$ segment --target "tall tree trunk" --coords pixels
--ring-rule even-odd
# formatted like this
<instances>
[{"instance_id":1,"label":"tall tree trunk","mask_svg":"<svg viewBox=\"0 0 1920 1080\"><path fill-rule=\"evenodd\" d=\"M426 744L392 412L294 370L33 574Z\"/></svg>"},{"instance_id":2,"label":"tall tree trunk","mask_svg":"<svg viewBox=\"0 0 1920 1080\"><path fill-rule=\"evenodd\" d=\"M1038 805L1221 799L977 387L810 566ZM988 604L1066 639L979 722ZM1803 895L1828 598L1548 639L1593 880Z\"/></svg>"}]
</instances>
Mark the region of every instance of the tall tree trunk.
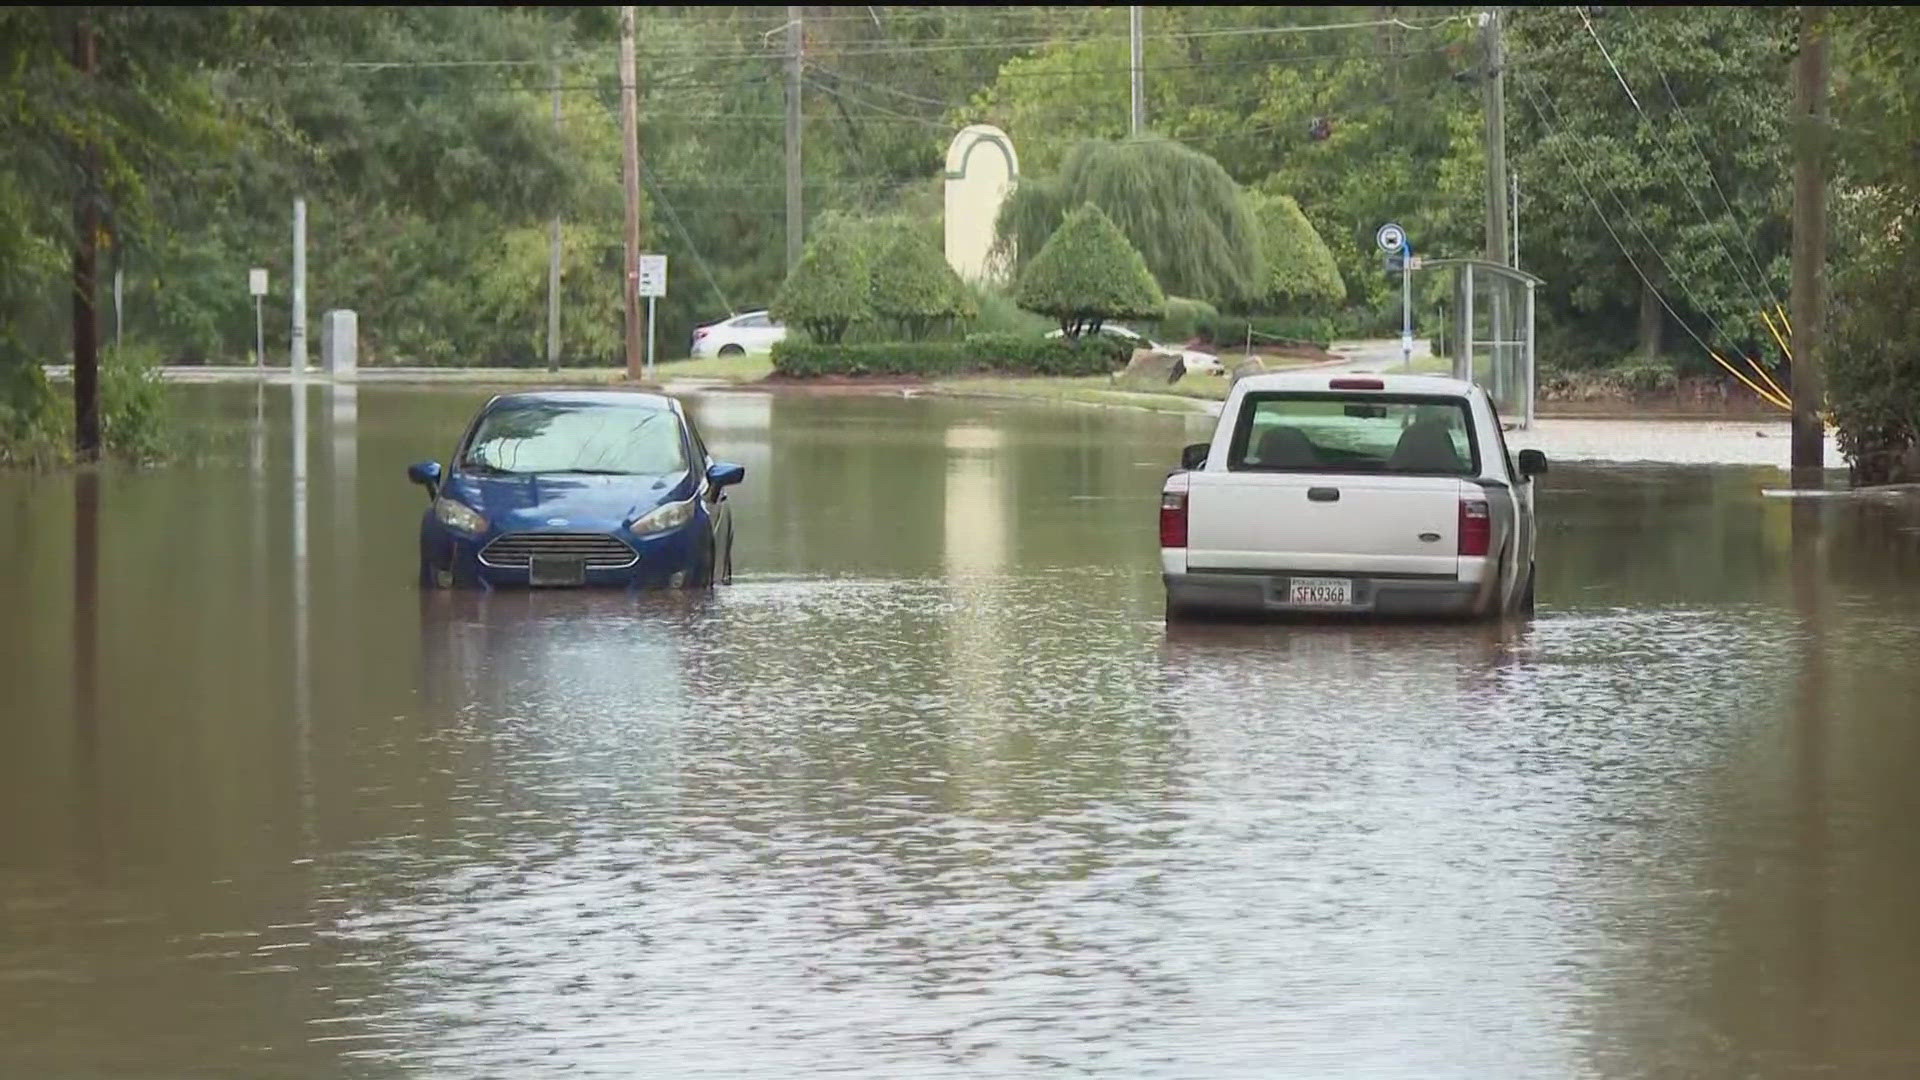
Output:
<instances>
[{"instance_id":1,"label":"tall tree trunk","mask_svg":"<svg viewBox=\"0 0 1920 1080\"><path fill-rule=\"evenodd\" d=\"M1659 295L1653 286L1643 281L1640 302L1638 330L1638 353L1649 358L1657 357L1662 353L1665 312Z\"/></svg>"},{"instance_id":2,"label":"tall tree trunk","mask_svg":"<svg viewBox=\"0 0 1920 1080\"><path fill-rule=\"evenodd\" d=\"M75 450L82 460L96 459L100 452L100 423L98 401L98 326L96 304L97 242L99 228L98 175L94 147L84 143L78 147L79 177L75 203L76 234L72 268L72 318L73 373L75 412ZM95 42L92 24L83 14L75 30L72 61L82 76L91 76L95 65Z\"/></svg>"}]
</instances>

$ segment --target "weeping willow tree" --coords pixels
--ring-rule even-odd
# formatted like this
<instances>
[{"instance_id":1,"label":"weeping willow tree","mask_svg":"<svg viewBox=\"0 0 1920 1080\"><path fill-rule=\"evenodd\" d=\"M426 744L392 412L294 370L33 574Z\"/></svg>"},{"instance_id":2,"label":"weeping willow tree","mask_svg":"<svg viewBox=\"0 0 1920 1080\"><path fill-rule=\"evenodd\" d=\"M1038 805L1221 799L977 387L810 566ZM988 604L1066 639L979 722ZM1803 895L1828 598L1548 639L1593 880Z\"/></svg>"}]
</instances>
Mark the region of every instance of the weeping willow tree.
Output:
<instances>
[{"instance_id":1,"label":"weeping willow tree","mask_svg":"<svg viewBox=\"0 0 1920 1080\"><path fill-rule=\"evenodd\" d=\"M1244 303L1263 295L1265 272L1258 229L1235 182L1212 157L1160 137L1115 141L1086 141L1070 151L1056 177L1023 179L1003 207L996 225L996 252L1016 273L1039 251L1070 210L1089 203L1099 208L1143 256L1148 269L1167 292L1223 305Z\"/></svg>"}]
</instances>

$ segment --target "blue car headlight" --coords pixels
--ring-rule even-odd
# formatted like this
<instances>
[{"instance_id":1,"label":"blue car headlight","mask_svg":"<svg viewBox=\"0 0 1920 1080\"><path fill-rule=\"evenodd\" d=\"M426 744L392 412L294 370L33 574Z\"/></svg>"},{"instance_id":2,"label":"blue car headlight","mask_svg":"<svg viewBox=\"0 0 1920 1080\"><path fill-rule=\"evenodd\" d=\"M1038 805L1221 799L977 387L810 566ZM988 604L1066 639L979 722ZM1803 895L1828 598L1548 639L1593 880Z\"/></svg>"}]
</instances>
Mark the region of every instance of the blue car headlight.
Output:
<instances>
[{"instance_id":1,"label":"blue car headlight","mask_svg":"<svg viewBox=\"0 0 1920 1080\"><path fill-rule=\"evenodd\" d=\"M489 527L485 518L477 512L461 503L446 497L437 498L434 504L435 518L443 525L456 531L476 536L484 534Z\"/></svg>"},{"instance_id":2,"label":"blue car headlight","mask_svg":"<svg viewBox=\"0 0 1920 1080\"><path fill-rule=\"evenodd\" d=\"M694 515L698 497L683 501L664 504L633 521L628 527L629 531L638 537L665 532L678 528L688 523Z\"/></svg>"}]
</instances>

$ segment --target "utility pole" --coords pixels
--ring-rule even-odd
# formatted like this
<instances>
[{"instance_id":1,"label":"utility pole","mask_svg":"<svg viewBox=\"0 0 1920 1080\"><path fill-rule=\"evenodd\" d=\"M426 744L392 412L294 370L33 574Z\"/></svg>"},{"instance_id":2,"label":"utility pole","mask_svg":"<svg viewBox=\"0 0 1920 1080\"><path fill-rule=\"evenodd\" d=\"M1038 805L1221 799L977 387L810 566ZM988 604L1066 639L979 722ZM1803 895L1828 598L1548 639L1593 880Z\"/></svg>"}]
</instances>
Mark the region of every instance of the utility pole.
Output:
<instances>
[{"instance_id":1,"label":"utility pole","mask_svg":"<svg viewBox=\"0 0 1920 1080\"><path fill-rule=\"evenodd\" d=\"M560 299L562 250L561 217L556 210L551 226L548 279L547 341L546 345L548 372L557 372L559 367L560 343ZM552 111L556 135L562 131L561 67L557 58L553 67L552 90Z\"/></svg>"},{"instance_id":2,"label":"utility pole","mask_svg":"<svg viewBox=\"0 0 1920 1080\"><path fill-rule=\"evenodd\" d=\"M787 76L785 130L785 170L786 269L790 275L801 258L804 232L802 190L802 81L804 41L803 6L789 5L787 26Z\"/></svg>"},{"instance_id":3,"label":"utility pole","mask_svg":"<svg viewBox=\"0 0 1920 1080\"><path fill-rule=\"evenodd\" d=\"M1792 483L1797 488L1823 487L1825 430L1820 414L1824 396L1824 272L1827 253L1826 182L1829 65L1827 8L1802 5L1798 54L1794 64L1793 136L1794 140L1794 189L1792 209L1791 272L1792 357L1791 362L1792 427L1791 444Z\"/></svg>"},{"instance_id":4,"label":"utility pole","mask_svg":"<svg viewBox=\"0 0 1920 1080\"><path fill-rule=\"evenodd\" d=\"M1130 59L1130 94L1131 106L1129 131L1131 135L1137 137L1142 134L1146 126L1143 78L1143 53L1142 8L1138 6L1129 6Z\"/></svg>"},{"instance_id":5,"label":"utility pole","mask_svg":"<svg viewBox=\"0 0 1920 1080\"><path fill-rule=\"evenodd\" d=\"M290 367L295 374L305 373L307 365L306 252L306 204L303 197L295 197L294 205L293 241L294 245L291 292L292 320L290 339Z\"/></svg>"},{"instance_id":6,"label":"utility pole","mask_svg":"<svg viewBox=\"0 0 1920 1080\"><path fill-rule=\"evenodd\" d=\"M626 234L623 281L625 312L626 373L629 381L642 378L641 331L637 292L639 256L641 248L639 155L637 120L637 88L635 58L635 6L623 6L621 10L620 75L626 218Z\"/></svg>"},{"instance_id":7,"label":"utility pole","mask_svg":"<svg viewBox=\"0 0 1920 1080\"><path fill-rule=\"evenodd\" d=\"M72 266L72 331L75 410L75 448L81 460L97 459L100 449L100 426L98 404L98 323L96 307L97 245L100 224L97 157L90 142L79 146L80 165L78 189L74 204L76 235ZM72 62L84 81L90 81L96 65L97 45L91 21L83 13L75 29L72 47Z\"/></svg>"},{"instance_id":8,"label":"utility pole","mask_svg":"<svg viewBox=\"0 0 1920 1080\"><path fill-rule=\"evenodd\" d=\"M1517 269L1520 267L1520 214L1518 182L1517 173L1510 173L1511 238L1512 266Z\"/></svg>"},{"instance_id":9,"label":"utility pole","mask_svg":"<svg viewBox=\"0 0 1920 1080\"><path fill-rule=\"evenodd\" d=\"M1506 266L1509 253L1507 234L1508 212L1508 183L1505 147L1504 98L1504 54L1501 33L1501 13L1499 8L1493 8L1482 15L1485 41L1485 68L1483 80L1485 131L1485 153L1487 166L1486 257L1489 262Z\"/></svg>"}]
</instances>

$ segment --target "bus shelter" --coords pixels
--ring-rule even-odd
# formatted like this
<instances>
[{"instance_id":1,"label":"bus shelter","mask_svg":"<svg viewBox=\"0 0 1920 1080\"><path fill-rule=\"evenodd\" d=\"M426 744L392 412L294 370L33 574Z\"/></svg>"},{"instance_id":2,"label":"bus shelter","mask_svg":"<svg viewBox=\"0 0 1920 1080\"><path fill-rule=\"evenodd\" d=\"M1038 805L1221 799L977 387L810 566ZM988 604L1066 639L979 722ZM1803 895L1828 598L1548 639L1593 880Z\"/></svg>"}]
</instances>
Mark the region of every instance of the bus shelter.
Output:
<instances>
[{"instance_id":1,"label":"bus shelter","mask_svg":"<svg viewBox=\"0 0 1920 1080\"><path fill-rule=\"evenodd\" d=\"M1506 424L1523 428L1531 427L1535 418L1536 376L1535 291L1543 279L1511 267L1472 258L1426 261L1425 268L1453 270L1453 316L1446 339L1453 364L1454 377L1477 384L1488 392Z\"/></svg>"}]
</instances>

